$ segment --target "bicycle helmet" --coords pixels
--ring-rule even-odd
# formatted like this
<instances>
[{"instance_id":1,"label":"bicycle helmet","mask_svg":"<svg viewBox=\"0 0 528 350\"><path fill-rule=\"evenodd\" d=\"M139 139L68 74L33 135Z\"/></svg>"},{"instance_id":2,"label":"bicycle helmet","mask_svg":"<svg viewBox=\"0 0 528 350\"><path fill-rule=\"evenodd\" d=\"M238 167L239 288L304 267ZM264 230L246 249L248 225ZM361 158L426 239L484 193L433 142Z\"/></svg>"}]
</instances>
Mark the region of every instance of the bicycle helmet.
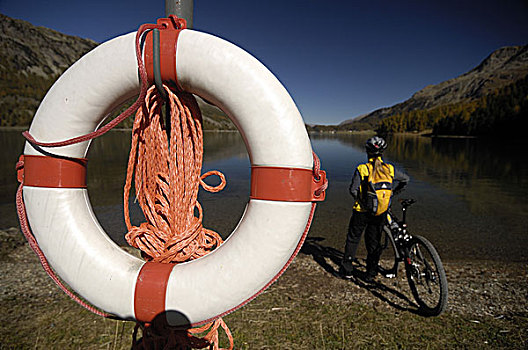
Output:
<instances>
[{"instance_id":1,"label":"bicycle helmet","mask_svg":"<svg viewBox=\"0 0 528 350\"><path fill-rule=\"evenodd\" d=\"M387 144L385 140L380 137L376 136L367 140L365 145L366 151L369 155L381 155L386 148L387 148Z\"/></svg>"}]
</instances>

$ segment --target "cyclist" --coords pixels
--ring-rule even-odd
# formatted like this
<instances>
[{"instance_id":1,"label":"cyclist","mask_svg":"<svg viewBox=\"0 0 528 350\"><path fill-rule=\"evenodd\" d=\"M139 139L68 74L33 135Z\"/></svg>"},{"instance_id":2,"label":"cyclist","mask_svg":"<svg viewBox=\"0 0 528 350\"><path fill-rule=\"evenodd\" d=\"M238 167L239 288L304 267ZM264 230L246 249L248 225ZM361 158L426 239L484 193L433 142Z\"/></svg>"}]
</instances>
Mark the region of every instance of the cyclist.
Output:
<instances>
[{"instance_id":1,"label":"cyclist","mask_svg":"<svg viewBox=\"0 0 528 350\"><path fill-rule=\"evenodd\" d=\"M354 197L355 201L346 239L344 256L340 268L340 274L347 279L351 278L354 274L354 268L353 263L356 253L363 231L365 231L365 243L367 251L366 272L364 278L366 282L372 282L378 272L378 263L380 258L381 250L380 240L383 226L387 216L380 213L373 214L368 208L366 194L369 184L369 173L373 174L378 173L390 180L391 184L390 189L396 193L400 191L406 186L409 181L409 175L395 169L393 165L383 162L381 156L383 152L387 147L387 143L383 138L376 136L367 140L365 146L368 159L368 163L360 164L356 169L350 187L350 194ZM393 185L397 182L396 186Z\"/></svg>"}]
</instances>

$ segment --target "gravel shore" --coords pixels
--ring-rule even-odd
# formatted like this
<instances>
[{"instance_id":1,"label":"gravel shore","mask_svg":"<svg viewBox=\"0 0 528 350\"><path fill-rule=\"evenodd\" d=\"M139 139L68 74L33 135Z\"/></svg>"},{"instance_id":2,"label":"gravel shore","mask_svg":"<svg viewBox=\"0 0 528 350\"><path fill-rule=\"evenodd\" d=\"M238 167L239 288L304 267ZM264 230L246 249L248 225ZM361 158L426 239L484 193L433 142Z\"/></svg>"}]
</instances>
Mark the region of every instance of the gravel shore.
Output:
<instances>
[{"instance_id":1,"label":"gravel shore","mask_svg":"<svg viewBox=\"0 0 528 350\"><path fill-rule=\"evenodd\" d=\"M466 261L464 262L444 262L449 288L449 298L447 311L466 315L503 317L513 314L525 314L528 318L528 267L526 263L483 261ZM369 305L373 303L388 308L404 309L413 307L412 297L406 281L404 271L400 271L398 278L392 279L378 278L377 283L373 285L366 285L358 279L346 281L332 275L338 268L331 256L326 258L321 254L314 253L313 245L309 240L280 281L284 278L284 284L297 285L314 299L332 299L337 302L344 303L355 302ZM0 277L0 295L2 299L23 294L39 297L60 292L43 270L18 228L12 228L0 231L1 252ZM322 285L326 287L322 293L314 293ZM410 301L402 297L409 296ZM311 244L311 249L305 248Z\"/></svg>"},{"instance_id":2,"label":"gravel shore","mask_svg":"<svg viewBox=\"0 0 528 350\"><path fill-rule=\"evenodd\" d=\"M366 285L360 279L344 280L337 277L333 273L337 270L336 259L315 242L308 240L302 251L286 272L266 293L278 293L287 300L287 308L293 310L304 301L309 300L315 305L345 305L356 304L396 315L417 310L403 273L396 279L378 278L374 285ZM478 323L479 317L493 318L497 320L511 319L524 320L522 327L526 327L528 316L528 273L527 264L523 262L465 261L444 261L449 287L449 300L445 314L465 317ZM43 270L18 228L0 230L0 298L3 306L9 308L7 317L9 322L17 322L24 319L26 315L17 315L13 305L24 300L52 301L65 297ZM31 309L31 305L24 305L26 312ZM4 335L0 333L0 345ZM251 303L244 309L252 307Z\"/></svg>"}]
</instances>

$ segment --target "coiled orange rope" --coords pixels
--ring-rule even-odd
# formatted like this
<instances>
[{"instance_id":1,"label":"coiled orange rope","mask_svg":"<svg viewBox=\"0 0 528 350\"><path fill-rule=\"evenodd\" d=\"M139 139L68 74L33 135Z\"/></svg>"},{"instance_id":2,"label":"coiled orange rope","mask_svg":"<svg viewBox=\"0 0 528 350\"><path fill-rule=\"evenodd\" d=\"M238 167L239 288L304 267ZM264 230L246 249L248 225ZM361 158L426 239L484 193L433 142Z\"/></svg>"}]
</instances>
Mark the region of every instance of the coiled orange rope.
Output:
<instances>
[{"instance_id":1,"label":"coiled orange rope","mask_svg":"<svg viewBox=\"0 0 528 350\"><path fill-rule=\"evenodd\" d=\"M192 94L182 93L176 94L166 87L170 109L170 133L166 132L169 127L163 123L162 114L163 99L155 87L151 87L146 94L145 102L136 114L132 134L132 142L124 191L124 213L128 232L125 237L130 245L140 249L145 260L167 263L179 263L199 258L207 254L220 245L223 241L219 234L202 226L203 211L197 199L199 185L210 192L218 192L226 186L225 176L218 171L211 171L201 175L203 152L203 135L200 110ZM181 346L196 346L195 335L210 330L203 339L214 349L219 349L218 340L218 328L223 327L230 342L230 349L233 349L233 339L223 319L218 319L200 328L188 330L187 336L170 336L165 339L187 339L188 343ZM136 197L147 221L136 227L131 224L129 210L129 195L132 184L134 179ZM207 185L203 180L212 174L220 177L220 184L216 186ZM143 328L144 339L149 332Z\"/></svg>"}]
</instances>

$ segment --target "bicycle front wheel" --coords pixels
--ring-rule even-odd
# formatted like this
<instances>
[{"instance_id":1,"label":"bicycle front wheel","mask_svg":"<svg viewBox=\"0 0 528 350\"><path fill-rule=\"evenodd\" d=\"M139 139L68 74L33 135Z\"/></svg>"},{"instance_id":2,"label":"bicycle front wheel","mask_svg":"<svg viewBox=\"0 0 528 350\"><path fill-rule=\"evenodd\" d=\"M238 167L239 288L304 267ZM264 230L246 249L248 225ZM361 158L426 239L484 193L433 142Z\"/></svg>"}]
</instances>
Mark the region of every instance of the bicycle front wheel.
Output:
<instances>
[{"instance_id":1,"label":"bicycle front wheel","mask_svg":"<svg viewBox=\"0 0 528 350\"><path fill-rule=\"evenodd\" d=\"M448 292L447 280L444 268L441 262L439 255L433 245L424 237L417 235L410 240L408 247L408 258L405 263L407 277L410 288L415 299L420 306L420 310L424 315L431 316L439 316L445 309L447 304Z\"/></svg>"}]
</instances>

